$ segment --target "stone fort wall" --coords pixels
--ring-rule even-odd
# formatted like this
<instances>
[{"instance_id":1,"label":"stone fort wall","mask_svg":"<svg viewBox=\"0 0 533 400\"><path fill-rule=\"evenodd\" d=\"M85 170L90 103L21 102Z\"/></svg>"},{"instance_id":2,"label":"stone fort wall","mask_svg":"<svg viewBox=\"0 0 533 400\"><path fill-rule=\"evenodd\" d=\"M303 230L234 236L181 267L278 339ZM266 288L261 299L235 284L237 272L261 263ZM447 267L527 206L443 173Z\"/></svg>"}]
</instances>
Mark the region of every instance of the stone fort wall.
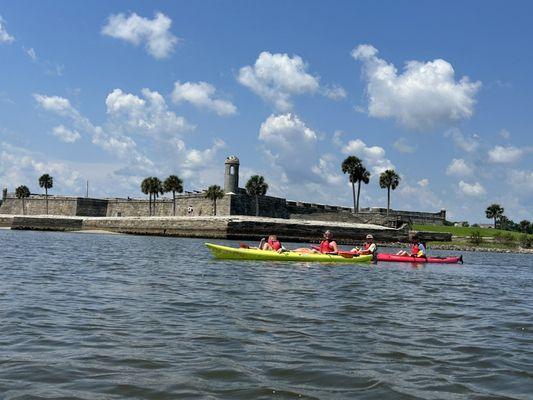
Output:
<instances>
[{"instance_id":1,"label":"stone fort wall","mask_svg":"<svg viewBox=\"0 0 533 400\"><path fill-rule=\"evenodd\" d=\"M101 199L92 199L75 197L53 196L49 196L48 203L48 215L54 215L73 216L77 215L90 216L105 216L107 208L107 200ZM6 214L21 215L24 213L28 215L46 215L46 200L45 196L33 195L24 200L24 211L23 208L23 200L8 195L4 200L0 208L0 214Z\"/></svg>"},{"instance_id":2,"label":"stone fort wall","mask_svg":"<svg viewBox=\"0 0 533 400\"><path fill-rule=\"evenodd\" d=\"M204 194L187 194L176 196L176 216L213 216L213 202L206 198ZM149 201L142 199L108 199L107 211L105 216L110 217L149 216ZM155 206L155 216L173 216L173 199L164 199L158 199ZM221 199L217 200L217 215L230 215L230 196L226 195ZM192 210L188 209L191 205Z\"/></svg>"},{"instance_id":3,"label":"stone fort wall","mask_svg":"<svg viewBox=\"0 0 533 400\"><path fill-rule=\"evenodd\" d=\"M386 226L397 227L404 223L439 225L444 223L446 216L445 210L435 213L392 210L387 218L385 208L369 208L361 209L359 214L354 215L351 208L338 206L291 201L281 198L269 196L259 197L259 216L265 217L301 220L305 219L323 221L362 223L371 223ZM108 217L137 217L149 215L149 203L147 199L94 199L74 197L49 196L49 215ZM176 195L176 216L213 216L213 203L201 192ZM247 194L242 190L235 194L227 194L221 199L217 201L217 215L240 215L255 216L256 210L255 199ZM44 196L34 195L25 200L25 214L30 215L46 215L46 201ZM15 198L13 194L8 194L0 208L0 214L23 215L22 200ZM171 198L157 199L155 210L155 216L173 216L173 203ZM188 211L191 206L193 211Z\"/></svg>"}]
</instances>

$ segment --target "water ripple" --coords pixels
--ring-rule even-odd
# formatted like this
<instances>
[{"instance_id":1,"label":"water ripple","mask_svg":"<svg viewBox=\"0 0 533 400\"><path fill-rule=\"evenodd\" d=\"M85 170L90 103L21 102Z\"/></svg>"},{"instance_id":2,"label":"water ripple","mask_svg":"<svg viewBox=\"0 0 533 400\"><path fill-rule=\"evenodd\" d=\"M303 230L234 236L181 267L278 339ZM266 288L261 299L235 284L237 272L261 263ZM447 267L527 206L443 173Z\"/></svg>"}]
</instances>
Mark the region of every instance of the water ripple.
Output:
<instances>
[{"instance_id":1,"label":"water ripple","mask_svg":"<svg viewBox=\"0 0 533 400\"><path fill-rule=\"evenodd\" d=\"M529 399L533 390L533 258L526 255L465 253L466 264L460 267L431 265L420 267L396 264L326 266L328 265L213 261L199 240L143 237L0 231L3 253L0 286L0 391L2 399L115 399L132 398L155 399L349 399Z\"/></svg>"}]
</instances>

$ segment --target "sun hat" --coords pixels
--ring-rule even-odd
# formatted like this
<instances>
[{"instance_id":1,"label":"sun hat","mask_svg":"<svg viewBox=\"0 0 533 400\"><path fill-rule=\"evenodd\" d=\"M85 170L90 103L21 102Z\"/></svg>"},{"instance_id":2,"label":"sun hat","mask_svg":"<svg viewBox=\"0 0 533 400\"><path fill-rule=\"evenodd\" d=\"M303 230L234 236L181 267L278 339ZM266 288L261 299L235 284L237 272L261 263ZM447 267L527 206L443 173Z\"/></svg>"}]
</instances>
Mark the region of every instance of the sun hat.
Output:
<instances>
[{"instance_id":1,"label":"sun hat","mask_svg":"<svg viewBox=\"0 0 533 400\"><path fill-rule=\"evenodd\" d=\"M373 239L373 236L370 234L369 233L366 237L366 239Z\"/></svg>"}]
</instances>

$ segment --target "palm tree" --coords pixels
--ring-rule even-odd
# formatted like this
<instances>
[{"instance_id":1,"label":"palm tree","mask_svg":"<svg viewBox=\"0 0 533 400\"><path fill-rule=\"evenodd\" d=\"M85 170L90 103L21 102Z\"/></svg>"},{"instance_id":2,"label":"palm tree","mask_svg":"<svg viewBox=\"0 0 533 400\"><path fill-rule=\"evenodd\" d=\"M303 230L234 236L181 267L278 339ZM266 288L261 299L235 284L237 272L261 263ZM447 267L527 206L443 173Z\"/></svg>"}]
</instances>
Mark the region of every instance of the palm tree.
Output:
<instances>
[{"instance_id":1,"label":"palm tree","mask_svg":"<svg viewBox=\"0 0 533 400\"><path fill-rule=\"evenodd\" d=\"M493 204L486 208L486 217L489 219L494 219L494 229L496 229L497 225L497 221L501 216L502 218L505 209L498 204Z\"/></svg>"},{"instance_id":2,"label":"palm tree","mask_svg":"<svg viewBox=\"0 0 533 400\"><path fill-rule=\"evenodd\" d=\"M384 171L384 172L380 174L379 184L381 188L387 188L387 196L388 194L387 203L387 217L389 216L390 206L390 193L391 189L394 190L398 187L401 179L399 175L392 169L389 169Z\"/></svg>"},{"instance_id":3,"label":"palm tree","mask_svg":"<svg viewBox=\"0 0 533 400\"><path fill-rule=\"evenodd\" d=\"M368 184L371 175L369 171L363 166L360 167L362 167L358 179L357 201L356 208L358 214L359 211L359 199L360 195L361 183Z\"/></svg>"},{"instance_id":4,"label":"palm tree","mask_svg":"<svg viewBox=\"0 0 533 400\"><path fill-rule=\"evenodd\" d=\"M141 190L143 194L148 195L149 195L149 214L151 217L152 212L151 205L151 197L152 195L150 191L150 177L146 178L141 182Z\"/></svg>"},{"instance_id":5,"label":"palm tree","mask_svg":"<svg viewBox=\"0 0 533 400\"><path fill-rule=\"evenodd\" d=\"M213 205L214 215L216 216L217 212L216 205L216 200L219 199L223 198L224 194L224 192L219 185L210 185L206 191L205 197L213 201Z\"/></svg>"},{"instance_id":6,"label":"palm tree","mask_svg":"<svg viewBox=\"0 0 533 400\"><path fill-rule=\"evenodd\" d=\"M519 222L520 230L524 233L528 233L528 230L529 232L531 226L531 222L527 220L523 220Z\"/></svg>"},{"instance_id":7,"label":"palm tree","mask_svg":"<svg viewBox=\"0 0 533 400\"><path fill-rule=\"evenodd\" d=\"M255 198L256 210L256 216L259 216L259 197L266 195L268 189L268 185L265 181L263 176L253 175L247 182L245 186L247 194Z\"/></svg>"},{"instance_id":8,"label":"palm tree","mask_svg":"<svg viewBox=\"0 0 533 400\"><path fill-rule=\"evenodd\" d=\"M156 177L151 177L150 180L150 193L152 194L153 198L153 214L155 217L156 211L156 200L159 194L163 194L164 193L163 189L163 185L160 179Z\"/></svg>"},{"instance_id":9,"label":"palm tree","mask_svg":"<svg viewBox=\"0 0 533 400\"><path fill-rule=\"evenodd\" d=\"M165 192L172 192L173 196L173 216L177 215L176 214L176 192L178 193L182 193L183 191L183 181L178 176L174 175L171 175L167 178L166 178L163 184L163 188Z\"/></svg>"},{"instance_id":10,"label":"palm tree","mask_svg":"<svg viewBox=\"0 0 533 400\"><path fill-rule=\"evenodd\" d=\"M48 190L52 188L53 188L53 177L48 174L43 174L39 179L39 185L40 187L45 189L46 210L46 214L48 214Z\"/></svg>"},{"instance_id":11,"label":"palm tree","mask_svg":"<svg viewBox=\"0 0 533 400\"><path fill-rule=\"evenodd\" d=\"M15 189L15 193L16 197L22 200L22 205L23 215L25 215L25 198L28 198L30 195L30 191L27 186L23 185L20 186Z\"/></svg>"},{"instance_id":12,"label":"palm tree","mask_svg":"<svg viewBox=\"0 0 533 400\"><path fill-rule=\"evenodd\" d=\"M361 159L355 156L348 156L342 163L341 168L343 173L348 174L350 183L352 184L353 206L354 213L358 213L359 209L359 199L361 182L368 184L370 176L370 174L363 165ZM357 199L355 192L355 185L356 181L358 184Z\"/></svg>"}]
</instances>

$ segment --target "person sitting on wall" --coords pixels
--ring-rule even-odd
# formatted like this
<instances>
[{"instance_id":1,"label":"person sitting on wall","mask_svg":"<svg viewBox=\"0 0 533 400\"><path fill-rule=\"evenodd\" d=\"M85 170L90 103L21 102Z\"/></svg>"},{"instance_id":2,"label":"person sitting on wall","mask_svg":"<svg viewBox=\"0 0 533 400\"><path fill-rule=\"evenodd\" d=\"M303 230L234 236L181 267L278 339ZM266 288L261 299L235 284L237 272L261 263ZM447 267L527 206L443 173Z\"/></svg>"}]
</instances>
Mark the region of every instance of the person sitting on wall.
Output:
<instances>
[{"instance_id":1,"label":"person sitting on wall","mask_svg":"<svg viewBox=\"0 0 533 400\"><path fill-rule=\"evenodd\" d=\"M265 238L261 239L260 243L258 248L261 250L271 251L275 251L279 253L280 253L286 250L278 239L276 235L270 235L266 241Z\"/></svg>"},{"instance_id":2,"label":"person sitting on wall","mask_svg":"<svg viewBox=\"0 0 533 400\"><path fill-rule=\"evenodd\" d=\"M356 247L350 251L356 253L357 253L361 255L369 255L367 254L374 255L377 251L377 246L373 241L373 237L371 234L367 234L369 235L366 235L366 240L362 248Z\"/></svg>"},{"instance_id":3,"label":"person sitting on wall","mask_svg":"<svg viewBox=\"0 0 533 400\"><path fill-rule=\"evenodd\" d=\"M412 237L410 252L407 252L402 250L396 253L396 255L404 256L419 257L426 257L426 249L423 243L419 240L417 236L416 235Z\"/></svg>"}]
</instances>

